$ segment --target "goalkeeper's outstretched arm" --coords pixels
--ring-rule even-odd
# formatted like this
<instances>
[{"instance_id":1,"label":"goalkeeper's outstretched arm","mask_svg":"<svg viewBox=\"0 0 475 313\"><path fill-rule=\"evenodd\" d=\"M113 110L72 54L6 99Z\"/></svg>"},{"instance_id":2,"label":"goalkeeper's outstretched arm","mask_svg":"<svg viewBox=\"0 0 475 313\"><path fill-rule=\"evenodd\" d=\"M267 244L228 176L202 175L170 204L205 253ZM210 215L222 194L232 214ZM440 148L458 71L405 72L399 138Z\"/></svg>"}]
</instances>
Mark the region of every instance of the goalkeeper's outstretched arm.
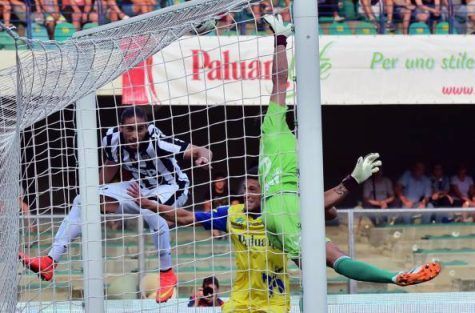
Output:
<instances>
[{"instance_id":1,"label":"goalkeeper's outstretched arm","mask_svg":"<svg viewBox=\"0 0 475 313\"><path fill-rule=\"evenodd\" d=\"M324 192L324 202L325 210L329 211L330 210L341 201L353 190L360 184L367 180L372 174L378 172L380 167L382 163L379 159L379 153L371 153L363 157L359 157L357 161L356 165L351 174L344 178L342 182L337 186L329 190Z\"/></svg>"},{"instance_id":2,"label":"goalkeeper's outstretched arm","mask_svg":"<svg viewBox=\"0 0 475 313\"><path fill-rule=\"evenodd\" d=\"M273 86L270 101L282 105L286 105L286 97L288 74L288 64L286 48L287 43L287 39L292 33L292 24L284 25L281 15L273 16L275 15L267 15L263 18L269 25L274 34L274 52L272 68L272 80Z\"/></svg>"}]
</instances>

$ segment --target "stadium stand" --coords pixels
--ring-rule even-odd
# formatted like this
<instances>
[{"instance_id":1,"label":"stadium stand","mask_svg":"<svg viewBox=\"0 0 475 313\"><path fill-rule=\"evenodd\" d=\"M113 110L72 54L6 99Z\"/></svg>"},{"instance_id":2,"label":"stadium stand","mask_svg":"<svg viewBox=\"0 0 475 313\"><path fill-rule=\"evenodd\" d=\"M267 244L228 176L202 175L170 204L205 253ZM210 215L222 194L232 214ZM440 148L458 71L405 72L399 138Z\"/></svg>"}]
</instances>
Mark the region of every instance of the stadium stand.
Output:
<instances>
[{"instance_id":1,"label":"stadium stand","mask_svg":"<svg viewBox=\"0 0 475 313\"><path fill-rule=\"evenodd\" d=\"M363 227L356 233L356 249L359 259L394 270L408 267L428 261L437 256L443 264L445 268L437 282L403 290L395 285L381 285L358 282L359 293L370 293L431 292L445 290L457 291L472 290L475 282L467 273L471 273L475 267L475 224L398 225L379 227ZM137 274L139 250L136 232L129 224L126 232L106 230L105 234L107 238L105 245L107 256L105 266L107 297L111 299L136 299L155 291L156 278L153 273L158 264L152 242L146 237L145 249L146 253L145 262L146 271L151 272L143 277L141 282ZM178 238L179 251L172 251L178 257L174 261L181 265L176 269L180 280L178 297L186 297L196 289L196 279L201 280L216 273L220 283L221 296L228 297L231 284L228 274L234 266L230 259L230 245L226 242L213 240L207 232L194 232L189 228L174 229L172 238ZM20 283L29 285L29 291L33 293L42 288L41 297L47 300L54 292L56 299L72 300L80 298L83 292L82 271L80 256L80 243L71 245L70 257L67 261L60 264L55 272L56 280L54 284L37 280L33 273L25 273ZM328 290L330 294L347 294L348 280L328 269ZM345 250L347 249L347 225L343 223L338 226L327 227L327 234ZM299 278L299 270L291 262L290 266L292 290L298 290ZM30 249L44 250L50 246L52 237L46 236L48 229L40 229L44 234L41 245L36 245ZM214 256L213 265L205 259L209 252L213 245ZM196 245L186 244L193 240L198 240ZM118 278L124 272L129 274Z\"/></svg>"},{"instance_id":2,"label":"stadium stand","mask_svg":"<svg viewBox=\"0 0 475 313\"><path fill-rule=\"evenodd\" d=\"M358 23L355 28L355 34L358 35L376 35L377 33L377 29L372 23L364 22L364 21Z\"/></svg>"},{"instance_id":3,"label":"stadium stand","mask_svg":"<svg viewBox=\"0 0 475 313\"><path fill-rule=\"evenodd\" d=\"M348 24L344 22L333 22L329 27L329 35L351 35L353 34Z\"/></svg>"},{"instance_id":4,"label":"stadium stand","mask_svg":"<svg viewBox=\"0 0 475 313\"><path fill-rule=\"evenodd\" d=\"M373 16L369 16L363 11L361 1L342 0L344 1L325 1L319 3L321 29L323 34L338 35L349 35L398 34L406 32L402 26L402 16L394 12L393 21L385 15L389 11L385 2L374 4L370 11ZM60 11L57 28L61 28L54 32L54 38L62 42L70 37L74 31L69 24L73 24L76 30L87 29L96 25L145 13L171 5L182 2L181 0L169 0L153 1L145 0L137 1L119 0L111 6L112 2L96 1L89 9L91 14L81 14L85 9L85 4L80 1L58 0ZM409 9L413 14L409 31L410 35L429 34L452 34L471 33L473 26L464 4L449 0L447 4L442 4L440 17L435 20L431 18L426 21L418 21L417 16L417 3ZM30 36L37 39L45 40L44 31L38 27L45 22L44 13L38 13L33 2L25 2L31 6L27 11L24 3L14 0L6 0L0 3L0 20L15 25L20 35ZM253 12L240 12L227 21L220 21L225 23L239 22L239 30L232 29L225 31L225 35L248 34L248 28L243 21L251 21L250 16L260 16L273 8L269 5L263 5L253 9ZM287 12L288 1L280 1L276 4L279 12ZM265 25L259 25L259 32L265 32ZM102 16L98 16L97 12L105 12ZM98 6L106 6L99 11ZM11 12L11 18L5 19ZM395 12L398 6L395 1ZM63 15L67 20L62 20Z\"/></svg>"},{"instance_id":5,"label":"stadium stand","mask_svg":"<svg viewBox=\"0 0 475 313\"><path fill-rule=\"evenodd\" d=\"M13 39L8 35L4 32L0 32L0 48L3 49L9 49L7 50L13 49L11 50L15 49L15 43Z\"/></svg>"}]
</instances>

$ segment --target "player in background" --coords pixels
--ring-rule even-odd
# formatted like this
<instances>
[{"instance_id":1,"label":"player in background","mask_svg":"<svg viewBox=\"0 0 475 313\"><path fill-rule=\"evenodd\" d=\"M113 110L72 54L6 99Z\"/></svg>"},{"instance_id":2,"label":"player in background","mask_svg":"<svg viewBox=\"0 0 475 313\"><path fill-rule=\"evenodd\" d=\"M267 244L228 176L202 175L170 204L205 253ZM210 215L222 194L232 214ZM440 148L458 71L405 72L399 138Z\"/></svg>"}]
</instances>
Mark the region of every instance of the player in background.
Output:
<instances>
[{"instance_id":1,"label":"player in background","mask_svg":"<svg viewBox=\"0 0 475 313\"><path fill-rule=\"evenodd\" d=\"M189 183L187 175L182 172L177 160L184 159L193 159L196 166L207 166L213 157L211 151L205 148L196 146L177 139L165 136L154 124L149 122L146 112L138 106L124 109L121 115L119 127L109 128L102 141L102 146L106 159L100 169L99 182L99 193L101 197L101 208L104 213L111 213L142 214L152 234L154 245L159 254L160 262L160 285L156 298L157 303L166 302L173 294L173 290L176 285L177 279L172 267L169 228L167 222L157 214L145 209L141 209L127 193L127 189L131 186L132 181L139 183L143 195L164 204L172 206L183 206L187 200ZM79 194L74 200L69 214L63 221L54 239L52 247L47 256L33 257L20 253L20 258L24 265L40 275L42 279L48 281L52 279L54 270L61 257L65 253L69 243L81 234L81 210ZM131 173L134 178L130 181L111 183L114 177L122 169Z\"/></svg>"},{"instance_id":2,"label":"player in background","mask_svg":"<svg viewBox=\"0 0 475 313\"><path fill-rule=\"evenodd\" d=\"M288 38L292 33L292 25L284 25L280 16L267 15L264 18L274 33L274 42L275 48L272 73L273 87L269 105L261 129L259 168L259 177L263 192L262 212L268 235L270 245L284 252L300 266L300 213L298 187L297 144L295 136L289 128L286 122L286 97L288 73L288 67L286 47ZM435 278L441 270L439 263L429 263L415 268L407 272L393 273L375 267L369 264L351 259L332 242L327 240L326 248L327 264L340 274L354 280L379 283L392 283L403 286L421 283ZM378 172L381 164L378 153L372 153L359 158L354 169L350 175L343 179L342 183L324 193L324 206L327 217L336 216L335 206L360 184L367 180L372 174Z\"/></svg>"},{"instance_id":3,"label":"player in background","mask_svg":"<svg viewBox=\"0 0 475 313\"><path fill-rule=\"evenodd\" d=\"M248 171L247 176L241 184L240 193L244 195L244 204L238 204L222 206L208 212L191 212L182 208L174 208L143 197L137 183L129 188L129 195L136 199L139 206L158 212L167 220L177 224L187 226L200 225L207 230L220 230L229 234L233 249L236 265L236 269L230 298L221 309L223 313L255 312L266 313L285 313L290 311L290 291L289 276L287 270L287 258L285 254L269 246L261 214L261 192L256 169Z\"/></svg>"}]
</instances>

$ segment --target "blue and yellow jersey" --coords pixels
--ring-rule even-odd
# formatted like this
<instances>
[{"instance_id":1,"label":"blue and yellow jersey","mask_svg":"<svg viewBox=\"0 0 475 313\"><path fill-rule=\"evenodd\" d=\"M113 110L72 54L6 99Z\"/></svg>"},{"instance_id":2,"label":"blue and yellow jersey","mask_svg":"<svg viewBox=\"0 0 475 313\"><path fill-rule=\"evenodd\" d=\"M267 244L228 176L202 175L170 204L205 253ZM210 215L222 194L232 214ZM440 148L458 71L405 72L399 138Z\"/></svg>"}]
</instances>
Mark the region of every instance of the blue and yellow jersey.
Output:
<instances>
[{"instance_id":1,"label":"blue and yellow jersey","mask_svg":"<svg viewBox=\"0 0 475 313\"><path fill-rule=\"evenodd\" d=\"M266 235L266 231L261 216L255 216L247 214L243 204L220 207L210 212L195 212L195 218L206 229L215 229L226 231L231 237L237 268L230 301L247 306L250 311L269 306L275 306L283 308L286 313L290 308L290 291L289 276L287 272L287 258L283 252L270 247Z\"/></svg>"}]
</instances>

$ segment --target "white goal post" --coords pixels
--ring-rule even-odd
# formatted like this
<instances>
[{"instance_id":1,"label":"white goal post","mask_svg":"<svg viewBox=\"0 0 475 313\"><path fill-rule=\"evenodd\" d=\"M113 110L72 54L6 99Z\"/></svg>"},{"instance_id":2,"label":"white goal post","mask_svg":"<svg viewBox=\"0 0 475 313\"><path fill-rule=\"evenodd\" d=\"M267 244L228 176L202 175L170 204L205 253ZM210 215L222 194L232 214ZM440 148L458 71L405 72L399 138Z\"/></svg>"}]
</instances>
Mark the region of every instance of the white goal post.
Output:
<instances>
[{"instance_id":1,"label":"white goal post","mask_svg":"<svg viewBox=\"0 0 475 313\"><path fill-rule=\"evenodd\" d=\"M325 219L323 210L316 209L324 206L323 164L320 81L320 66L318 34L318 2L312 1L296 0L294 4L295 39L297 82L298 120L299 158L300 190L302 233L302 241L304 312L327 312L327 299L325 239Z\"/></svg>"}]
</instances>

